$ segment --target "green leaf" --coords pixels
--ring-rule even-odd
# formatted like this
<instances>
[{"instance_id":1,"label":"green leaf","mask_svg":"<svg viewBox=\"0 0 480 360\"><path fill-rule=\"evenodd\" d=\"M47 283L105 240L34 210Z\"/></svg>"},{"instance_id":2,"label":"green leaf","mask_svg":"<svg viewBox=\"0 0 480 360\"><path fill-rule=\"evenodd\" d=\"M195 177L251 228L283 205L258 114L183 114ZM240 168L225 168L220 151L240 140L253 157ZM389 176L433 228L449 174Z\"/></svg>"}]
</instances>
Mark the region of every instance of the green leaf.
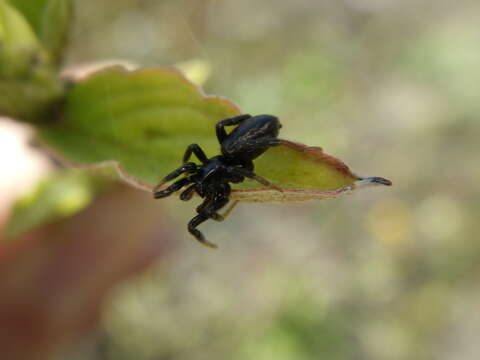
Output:
<instances>
[{"instance_id":1,"label":"green leaf","mask_svg":"<svg viewBox=\"0 0 480 360\"><path fill-rule=\"evenodd\" d=\"M30 79L21 80L0 78L0 116L5 116L34 123L48 120L54 107L61 98L63 90L60 82L53 75L39 74L40 76Z\"/></svg>"},{"instance_id":2,"label":"green leaf","mask_svg":"<svg viewBox=\"0 0 480 360\"><path fill-rule=\"evenodd\" d=\"M118 66L98 72L79 82L68 94L63 114L59 120L41 128L40 135L44 142L55 152L70 162L81 164L112 164L126 181L146 190L151 190L162 177L179 166L186 147L192 143L198 143L210 157L219 153L219 146L215 136L215 124L220 120L240 114L240 110L231 102L222 98L204 95L198 88L173 69L146 69L130 72ZM269 150L255 161L257 173L271 181L284 191L268 189L253 181L246 181L238 186L232 197L244 201L296 201L337 196L360 185L371 184L383 184L379 178L362 178L352 174L342 162L324 153L318 148L286 141L283 145Z\"/></svg>"},{"instance_id":3,"label":"green leaf","mask_svg":"<svg viewBox=\"0 0 480 360\"><path fill-rule=\"evenodd\" d=\"M68 217L85 208L91 201L98 187L98 181L94 181L92 177L83 172L75 171L70 171L63 173L57 173L45 180L40 182L36 189L30 194L18 200L14 207L13 212L10 218L5 231L6 238L11 239L18 237L28 230L34 227L55 221L55 220Z\"/></svg>"},{"instance_id":4,"label":"green leaf","mask_svg":"<svg viewBox=\"0 0 480 360\"><path fill-rule=\"evenodd\" d=\"M49 52L54 60L58 62L61 58L72 19L72 2L68 0L10 0L12 4L21 12L32 27L36 35L43 45Z\"/></svg>"},{"instance_id":5,"label":"green leaf","mask_svg":"<svg viewBox=\"0 0 480 360\"><path fill-rule=\"evenodd\" d=\"M41 51L41 47L31 27L22 15L5 0L0 0L0 76L18 76L24 74L28 68L35 54Z\"/></svg>"},{"instance_id":6,"label":"green leaf","mask_svg":"<svg viewBox=\"0 0 480 360\"><path fill-rule=\"evenodd\" d=\"M90 164L115 160L122 169L122 173L130 175L139 181L151 186L160 180L166 171L178 166L181 157L187 145L197 141L209 154L213 155L218 152L218 146L213 135L215 123L220 119L236 115L240 112L234 104L225 99L214 97L204 97L195 85L189 82L174 69L145 69L133 72L126 71L119 67L114 67L94 74L77 84L68 94L62 118L48 126L42 126L40 133L41 137L54 151L56 150L68 160L82 164Z\"/></svg>"},{"instance_id":7,"label":"green leaf","mask_svg":"<svg viewBox=\"0 0 480 360\"><path fill-rule=\"evenodd\" d=\"M30 25L18 10L10 5L6 0L0 0L0 115L28 121L34 121L43 120L48 116L52 106L58 101L63 92L63 86L50 63L49 57L42 47Z\"/></svg>"},{"instance_id":8,"label":"green leaf","mask_svg":"<svg viewBox=\"0 0 480 360\"><path fill-rule=\"evenodd\" d=\"M390 181L380 177L361 177L351 172L347 165L338 159L325 153L318 147L311 147L306 145L285 140L281 146L270 149L255 161L256 173L284 190L280 191L273 189L259 188L258 184L250 180L243 182L232 197L240 201L261 202L272 202L303 201L338 197L343 194L361 188L380 185L391 186Z\"/></svg>"}]
</instances>

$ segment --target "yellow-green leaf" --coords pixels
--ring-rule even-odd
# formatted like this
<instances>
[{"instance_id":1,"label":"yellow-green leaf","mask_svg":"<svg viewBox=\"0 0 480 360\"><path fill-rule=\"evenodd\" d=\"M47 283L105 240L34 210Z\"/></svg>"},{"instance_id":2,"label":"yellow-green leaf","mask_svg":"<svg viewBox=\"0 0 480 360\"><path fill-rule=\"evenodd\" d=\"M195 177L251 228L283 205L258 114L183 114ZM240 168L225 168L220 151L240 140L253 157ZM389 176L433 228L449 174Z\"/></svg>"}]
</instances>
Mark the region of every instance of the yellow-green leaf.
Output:
<instances>
[{"instance_id":1,"label":"yellow-green leaf","mask_svg":"<svg viewBox=\"0 0 480 360\"><path fill-rule=\"evenodd\" d=\"M0 0L0 77L24 74L33 58L34 54L40 52L41 48L37 38L34 33L30 25L18 10L13 7L5 0Z\"/></svg>"},{"instance_id":2,"label":"yellow-green leaf","mask_svg":"<svg viewBox=\"0 0 480 360\"><path fill-rule=\"evenodd\" d=\"M72 19L72 0L10 0L12 4L19 10L30 24L41 43L50 53L53 59L58 61L61 57Z\"/></svg>"}]
</instances>

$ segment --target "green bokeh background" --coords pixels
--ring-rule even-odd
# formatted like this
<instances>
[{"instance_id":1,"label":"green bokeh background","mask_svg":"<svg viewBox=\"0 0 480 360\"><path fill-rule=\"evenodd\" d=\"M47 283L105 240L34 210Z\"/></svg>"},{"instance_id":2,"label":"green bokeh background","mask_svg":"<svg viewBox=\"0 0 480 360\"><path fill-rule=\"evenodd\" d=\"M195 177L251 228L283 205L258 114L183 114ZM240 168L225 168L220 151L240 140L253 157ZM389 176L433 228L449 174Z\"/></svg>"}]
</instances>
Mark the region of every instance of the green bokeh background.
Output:
<instances>
[{"instance_id":1,"label":"green bokeh background","mask_svg":"<svg viewBox=\"0 0 480 360\"><path fill-rule=\"evenodd\" d=\"M190 239L184 226L193 213L193 205L173 198L159 202L159 216L168 211L178 246L169 259L117 292L99 334L59 359L79 360L94 359L251 359L262 360L359 359L377 360L478 359L480 355L479 275L480 249L476 227L480 209L478 154L480 133L480 5L477 1L407 0L282 1L189 0L76 0L77 17L67 56L68 64L124 58L144 66L170 65L197 59L211 72L204 86L207 93L228 96L246 113L272 113L282 118L282 137L322 148L364 174L380 175L392 180L396 187L362 192L332 201L279 205L243 204L224 224L208 223L201 227L212 241L220 245L219 251L204 250ZM152 201L141 193L138 201Z\"/></svg>"}]
</instances>

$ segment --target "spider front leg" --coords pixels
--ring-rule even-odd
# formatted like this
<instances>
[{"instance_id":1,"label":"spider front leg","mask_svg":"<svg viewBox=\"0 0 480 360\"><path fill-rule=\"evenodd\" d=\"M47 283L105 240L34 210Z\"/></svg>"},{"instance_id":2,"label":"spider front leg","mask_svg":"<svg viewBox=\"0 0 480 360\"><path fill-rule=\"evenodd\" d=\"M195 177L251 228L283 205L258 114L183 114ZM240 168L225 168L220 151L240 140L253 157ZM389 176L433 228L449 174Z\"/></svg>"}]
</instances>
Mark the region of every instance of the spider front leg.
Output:
<instances>
[{"instance_id":1,"label":"spider front leg","mask_svg":"<svg viewBox=\"0 0 480 360\"><path fill-rule=\"evenodd\" d=\"M154 192L154 198L157 199L166 197L179 190L184 186L190 184L192 181L188 178L184 178L177 181L165 189L157 191Z\"/></svg>"},{"instance_id":2,"label":"spider front leg","mask_svg":"<svg viewBox=\"0 0 480 360\"><path fill-rule=\"evenodd\" d=\"M252 117L252 116L248 114L244 114L231 118L225 119L221 121L216 124L216 131L217 137L219 142L222 143L227 136L227 134L224 128L226 126L230 126L237 125L246 120Z\"/></svg>"},{"instance_id":3,"label":"spider front leg","mask_svg":"<svg viewBox=\"0 0 480 360\"><path fill-rule=\"evenodd\" d=\"M164 177L160 183L153 189L154 193L157 193L165 183L174 179L184 173L193 172L197 171L197 166L194 162L189 162L184 164Z\"/></svg>"},{"instance_id":4,"label":"spider front leg","mask_svg":"<svg viewBox=\"0 0 480 360\"><path fill-rule=\"evenodd\" d=\"M182 192L180 195L180 199L183 201L187 201L191 199L196 189L197 184L193 184Z\"/></svg>"}]
</instances>

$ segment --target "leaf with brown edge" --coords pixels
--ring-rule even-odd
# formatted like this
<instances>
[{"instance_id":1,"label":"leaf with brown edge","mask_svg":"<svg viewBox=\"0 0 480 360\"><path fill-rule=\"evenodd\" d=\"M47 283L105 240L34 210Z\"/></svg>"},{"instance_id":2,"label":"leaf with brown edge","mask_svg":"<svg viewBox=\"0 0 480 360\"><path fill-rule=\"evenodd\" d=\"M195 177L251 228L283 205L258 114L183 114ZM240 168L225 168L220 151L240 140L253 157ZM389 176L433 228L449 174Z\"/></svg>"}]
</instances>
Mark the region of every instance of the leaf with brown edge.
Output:
<instances>
[{"instance_id":1,"label":"leaf with brown edge","mask_svg":"<svg viewBox=\"0 0 480 360\"><path fill-rule=\"evenodd\" d=\"M41 139L56 153L68 161L83 165L113 165L125 181L150 192L163 176L179 166L185 149L189 144L198 143L209 157L219 153L219 145L215 135L215 124L220 120L241 114L235 104L224 98L204 95L200 88L188 81L181 73L171 68L144 69L133 71L117 66L102 70L78 81L68 95L60 118L40 128ZM378 184L389 185L389 181L378 178L363 178L354 174L339 160L324 153L321 149L285 140L281 145L270 149L255 161L255 172L283 190L279 191L267 188L251 180L233 186L232 198L244 201L299 201L335 197L366 184Z\"/></svg>"},{"instance_id":2,"label":"leaf with brown edge","mask_svg":"<svg viewBox=\"0 0 480 360\"><path fill-rule=\"evenodd\" d=\"M246 181L243 189L237 190L232 194L232 198L243 201L258 202L282 202L316 200L335 197L362 187L380 185L391 186L391 181L378 177L360 177L351 172L347 165L336 158L323 152L320 147L310 147L302 144L284 140L281 146L270 149L256 161L256 173L267 178L274 184L284 191L272 189L260 188L251 180Z\"/></svg>"}]
</instances>

